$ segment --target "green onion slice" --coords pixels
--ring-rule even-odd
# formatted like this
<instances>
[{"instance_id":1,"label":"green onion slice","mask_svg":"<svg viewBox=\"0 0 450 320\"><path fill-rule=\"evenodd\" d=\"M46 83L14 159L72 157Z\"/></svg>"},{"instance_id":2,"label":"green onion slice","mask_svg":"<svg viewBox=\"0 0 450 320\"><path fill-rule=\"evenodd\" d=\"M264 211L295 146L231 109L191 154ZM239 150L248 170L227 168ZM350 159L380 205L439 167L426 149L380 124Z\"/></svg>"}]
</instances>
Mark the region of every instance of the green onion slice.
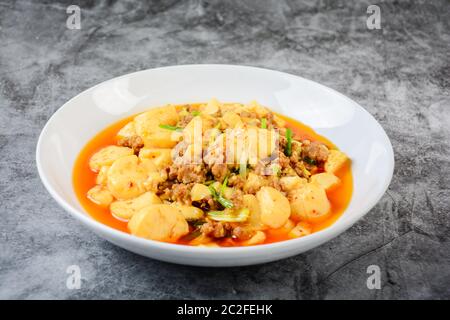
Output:
<instances>
[{"instance_id":1,"label":"green onion slice","mask_svg":"<svg viewBox=\"0 0 450 320\"><path fill-rule=\"evenodd\" d=\"M208 187L210 191L212 196L214 197L212 198L216 198L218 195L218 194L215 188L211 185L208 186Z\"/></svg>"},{"instance_id":2,"label":"green onion slice","mask_svg":"<svg viewBox=\"0 0 450 320\"><path fill-rule=\"evenodd\" d=\"M243 208L236 211L226 209L222 211L211 211L207 214L209 218L216 221L233 222L244 222L249 218L250 212L248 208Z\"/></svg>"},{"instance_id":3,"label":"green onion slice","mask_svg":"<svg viewBox=\"0 0 450 320\"><path fill-rule=\"evenodd\" d=\"M159 127L163 129L171 130L172 131L176 131L180 132L183 131L183 128L175 126L169 125L160 124Z\"/></svg>"},{"instance_id":4,"label":"green onion slice","mask_svg":"<svg viewBox=\"0 0 450 320\"><path fill-rule=\"evenodd\" d=\"M263 129L267 129L267 120L266 118L262 118L261 121L261 128Z\"/></svg>"},{"instance_id":5,"label":"green onion slice","mask_svg":"<svg viewBox=\"0 0 450 320\"><path fill-rule=\"evenodd\" d=\"M291 129L289 128L287 128L286 131L286 135L287 143L285 149L285 155L287 156L291 156L292 152L292 140L293 134Z\"/></svg>"},{"instance_id":6,"label":"green onion slice","mask_svg":"<svg viewBox=\"0 0 450 320\"><path fill-rule=\"evenodd\" d=\"M278 165L273 165L272 168L273 175L280 176L281 176L281 167Z\"/></svg>"},{"instance_id":7,"label":"green onion slice","mask_svg":"<svg viewBox=\"0 0 450 320\"><path fill-rule=\"evenodd\" d=\"M308 157L305 157L303 160L307 163L311 165L316 165L317 163L317 161Z\"/></svg>"},{"instance_id":8,"label":"green onion slice","mask_svg":"<svg viewBox=\"0 0 450 320\"><path fill-rule=\"evenodd\" d=\"M217 199L217 200L223 207L228 208L232 208L234 206L232 202L229 200L220 195Z\"/></svg>"},{"instance_id":9,"label":"green onion slice","mask_svg":"<svg viewBox=\"0 0 450 320\"><path fill-rule=\"evenodd\" d=\"M195 229L197 230L194 230L190 233L186 235L182 238L185 241L191 241L198 237L202 234L200 230L199 229Z\"/></svg>"},{"instance_id":10,"label":"green onion slice","mask_svg":"<svg viewBox=\"0 0 450 320\"><path fill-rule=\"evenodd\" d=\"M228 174L227 174L224 179L223 183L220 190L220 195L222 195L225 191L227 186L228 180Z\"/></svg>"},{"instance_id":11,"label":"green onion slice","mask_svg":"<svg viewBox=\"0 0 450 320\"><path fill-rule=\"evenodd\" d=\"M247 163L241 163L239 167L239 175L244 179L246 178L247 174Z\"/></svg>"},{"instance_id":12,"label":"green onion slice","mask_svg":"<svg viewBox=\"0 0 450 320\"><path fill-rule=\"evenodd\" d=\"M224 207L227 208L231 208L233 207L233 203L229 200L223 197L221 193L218 193L216 189L211 185L208 186L208 187L211 193L212 197Z\"/></svg>"}]
</instances>

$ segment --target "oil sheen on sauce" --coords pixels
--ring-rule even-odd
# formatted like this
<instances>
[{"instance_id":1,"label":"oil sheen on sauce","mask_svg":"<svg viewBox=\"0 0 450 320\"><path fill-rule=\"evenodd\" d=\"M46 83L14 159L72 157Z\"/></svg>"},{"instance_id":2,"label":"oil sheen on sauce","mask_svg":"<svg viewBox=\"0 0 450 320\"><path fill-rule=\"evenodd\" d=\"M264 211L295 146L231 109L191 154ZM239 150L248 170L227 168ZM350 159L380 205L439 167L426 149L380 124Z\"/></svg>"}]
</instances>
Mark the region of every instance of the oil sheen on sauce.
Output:
<instances>
[{"instance_id":1,"label":"oil sheen on sauce","mask_svg":"<svg viewBox=\"0 0 450 320\"><path fill-rule=\"evenodd\" d=\"M123 119L109 126L93 137L81 151L75 162L73 173L73 187L78 199L85 210L96 220L112 228L128 233L127 222L117 219L110 213L109 208L100 206L94 203L87 198L86 194L96 183L96 173L90 170L89 165L89 160L92 155L103 147L117 143L117 132L135 117L136 115ZM333 224L342 214L348 205L352 196L353 186L351 167L350 163L339 170L336 174L341 180L340 185L332 190L327 192L331 205L331 215L325 220L316 224L312 224L314 233ZM334 144L324 137L319 135L311 128L295 120L282 115L278 115L286 121L286 126L292 129L295 134L295 138L301 140L306 139L323 142L328 146L335 148ZM266 239L265 243L271 243L290 239L287 235L286 231L282 229L270 229L266 231ZM230 239L219 241L220 246L240 246L239 242ZM186 244L181 241L178 244Z\"/></svg>"}]
</instances>

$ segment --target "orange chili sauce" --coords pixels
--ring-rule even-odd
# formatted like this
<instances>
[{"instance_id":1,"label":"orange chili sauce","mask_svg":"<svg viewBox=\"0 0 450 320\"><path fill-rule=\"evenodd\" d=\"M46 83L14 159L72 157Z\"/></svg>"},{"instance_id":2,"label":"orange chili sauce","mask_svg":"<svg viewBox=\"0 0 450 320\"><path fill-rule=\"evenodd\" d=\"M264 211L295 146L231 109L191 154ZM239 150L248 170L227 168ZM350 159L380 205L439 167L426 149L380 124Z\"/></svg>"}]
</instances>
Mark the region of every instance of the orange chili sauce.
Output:
<instances>
[{"instance_id":1,"label":"orange chili sauce","mask_svg":"<svg viewBox=\"0 0 450 320\"><path fill-rule=\"evenodd\" d=\"M114 217L110 212L109 207L99 206L88 199L87 194L88 190L95 186L97 173L93 172L89 166L89 161L92 155L104 147L111 145L116 145L117 141L117 135L118 131L136 116L132 116L125 119L123 119L107 127L91 139L82 150L75 162L73 172L73 185L76 195L82 206L94 219L112 228L128 233L127 223Z\"/></svg>"},{"instance_id":2,"label":"orange chili sauce","mask_svg":"<svg viewBox=\"0 0 450 320\"><path fill-rule=\"evenodd\" d=\"M89 165L89 160L92 155L102 148L117 143L117 132L135 117L136 115L123 119L109 126L93 137L81 151L75 162L73 172L73 185L76 195L84 209L96 220L112 228L128 233L127 222L115 218L110 212L108 207L103 207L94 203L87 198L87 191L96 185L96 173L90 170ZM326 193L331 204L331 214L323 222L312 224L313 232L316 232L332 225L342 214L350 202L353 190L353 182L351 168L351 164L349 163L336 173L342 182L338 186ZM333 143L324 137L318 134L311 128L295 120L282 115L277 115L286 121L286 127L291 128L294 133L294 138L298 140L308 139L312 141L319 141L324 143L329 147L335 149L336 147ZM292 239L287 236L287 231L282 228L278 229L269 229L265 231L267 237L264 243L271 243ZM230 239L226 239L218 242L222 246L239 246L240 242ZM188 244L183 241L179 241L178 244Z\"/></svg>"}]
</instances>

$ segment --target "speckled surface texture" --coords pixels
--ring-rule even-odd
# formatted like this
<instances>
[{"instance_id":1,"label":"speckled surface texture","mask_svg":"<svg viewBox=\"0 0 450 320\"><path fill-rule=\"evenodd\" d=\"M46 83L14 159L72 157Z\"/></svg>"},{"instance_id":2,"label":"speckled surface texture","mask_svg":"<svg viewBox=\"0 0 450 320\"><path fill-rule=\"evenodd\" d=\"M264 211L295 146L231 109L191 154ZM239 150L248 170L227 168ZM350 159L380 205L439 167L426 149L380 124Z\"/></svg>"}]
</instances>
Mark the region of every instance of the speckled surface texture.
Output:
<instances>
[{"instance_id":1,"label":"speckled surface texture","mask_svg":"<svg viewBox=\"0 0 450 320\"><path fill-rule=\"evenodd\" d=\"M366 23L368 1L157 1L146 4L135 1L81 2L82 30L66 29L66 7L76 1L0 1L0 298L52 299L83 298L155 298L356 299L450 299L450 3L446 1L389 1L377 2L381 9L381 30L367 30ZM62 210L45 190L39 179L35 164L35 147L39 133L50 116L68 99L99 82L130 72L154 67L190 63L224 63L260 66L300 75L334 88L360 103L382 124L393 144L396 160L394 177L388 192L370 213L344 234L314 250L286 260L258 266L223 269L198 268L168 264L141 257L114 246L91 233ZM81 267L82 281L80 290L66 289L66 267L76 264ZM373 264L381 267L381 290L369 290L366 285L368 266Z\"/></svg>"}]
</instances>

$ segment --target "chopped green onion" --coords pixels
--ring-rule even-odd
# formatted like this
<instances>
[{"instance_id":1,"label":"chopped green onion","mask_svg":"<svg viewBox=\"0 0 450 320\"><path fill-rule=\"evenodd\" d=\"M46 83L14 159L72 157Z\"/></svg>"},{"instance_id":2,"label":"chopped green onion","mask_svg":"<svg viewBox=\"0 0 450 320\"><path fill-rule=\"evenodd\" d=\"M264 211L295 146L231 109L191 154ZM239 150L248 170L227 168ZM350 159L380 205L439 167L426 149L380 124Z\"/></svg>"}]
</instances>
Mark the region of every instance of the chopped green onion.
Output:
<instances>
[{"instance_id":1,"label":"chopped green onion","mask_svg":"<svg viewBox=\"0 0 450 320\"><path fill-rule=\"evenodd\" d=\"M169 125L160 124L159 126L160 128L174 131L179 131L177 132L183 131L183 128L175 126Z\"/></svg>"},{"instance_id":2,"label":"chopped green onion","mask_svg":"<svg viewBox=\"0 0 450 320\"><path fill-rule=\"evenodd\" d=\"M208 186L214 183L216 181L214 180L209 180L204 183L204 184Z\"/></svg>"},{"instance_id":3,"label":"chopped green onion","mask_svg":"<svg viewBox=\"0 0 450 320\"><path fill-rule=\"evenodd\" d=\"M201 111L195 110L190 113L194 116L198 116L202 113L200 112Z\"/></svg>"},{"instance_id":4,"label":"chopped green onion","mask_svg":"<svg viewBox=\"0 0 450 320\"><path fill-rule=\"evenodd\" d=\"M291 156L292 152L292 130L289 128L287 128L286 131L286 136L287 142L285 150L285 155L287 156Z\"/></svg>"},{"instance_id":5,"label":"chopped green onion","mask_svg":"<svg viewBox=\"0 0 450 320\"><path fill-rule=\"evenodd\" d=\"M194 230L190 233L186 235L181 239L185 241L189 241L193 240L198 237L202 234L200 230L199 229L195 229L197 230Z\"/></svg>"},{"instance_id":6,"label":"chopped green onion","mask_svg":"<svg viewBox=\"0 0 450 320\"><path fill-rule=\"evenodd\" d=\"M208 187L211 193L212 197L224 207L227 208L231 208L233 207L233 203L229 200L223 197L221 193L218 193L216 189L211 185L208 186Z\"/></svg>"},{"instance_id":7,"label":"chopped green onion","mask_svg":"<svg viewBox=\"0 0 450 320\"><path fill-rule=\"evenodd\" d=\"M273 175L280 176L281 176L281 170L280 166L275 164L275 165L272 166Z\"/></svg>"},{"instance_id":8,"label":"chopped green onion","mask_svg":"<svg viewBox=\"0 0 450 320\"><path fill-rule=\"evenodd\" d=\"M198 219L194 220L191 220L187 222L194 227L198 228L199 227L203 225L205 222L206 224L205 220Z\"/></svg>"},{"instance_id":9,"label":"chopped green onion","mask_svg":"<svg viewBox=\"0 0 450 320\"><path fill-rule=\"evenodd\" d=\"M263 129L267 129L267 120L266 118L262 118L261 121L261 128Z\"/></svg>"},{"instance_id":10,"label":"chopped green onion","mask_svg":"<svg viewBox=\"0 0 450 320\"><path fill-rule=\"evenodd\" d=\"M234 222L245 222L248 218L250 214L250 212L248 208L243 208L236 211L228 210L226 209L222 211L212 211L208 212L208 217L213 220L217 221Z\"/></svg>"},{"instance_id":11,"label":"chopped green onion","mask_svg":"<svg viewBox=\"0 0 450 320\"><path fill-rule=\"evenodd\" d=\"M317 161L308 157L305 157L303 160L307 163L311 165L316 165L317 163Z\"/></svg>"},{"instance_id":12,"label":"chopped green onion","mask_svg":"<svg viewBox=\"0 0 450 320\"><path fill-rule=\"evenodd\" d=\"M220 195L222 195L225 191L227 186L228 180L228 174L227 174L224 179L223 182L223 183L220 190Z\"/></svg>"},{"instance_id":13,"label":"chopped green onion","mask_svg":"<svg viewBox=\"0 0 450 320\"><path fill-rule=\"evenodd\" d=\"M208 187L212 196L214 197L212 198L217 198L218 195L216 189L211 185L208 186Z\"/></svg>"},{"instance_id":14,"label":"chopped green onion","mask_svg":"<svg viewBox=\"0 0 450 320\"><path fill-rule=\"evenodd\" d=\"M217 199L217 200L223 207L227 208L231 208L233 207L233 203L229 200L223 197L224 196L219 196Z\"/></svg>"},{"instance_id":15,"label":"chopped green onion","mask_svg":"<svg viewBox=\"0 0 450 320\"><path fill-rule=\"evenodd\" d=\"M241 163L239 169L239 175L244 179L246 178L247 174L247 163Z\"/></svg>"}]
</instances>

